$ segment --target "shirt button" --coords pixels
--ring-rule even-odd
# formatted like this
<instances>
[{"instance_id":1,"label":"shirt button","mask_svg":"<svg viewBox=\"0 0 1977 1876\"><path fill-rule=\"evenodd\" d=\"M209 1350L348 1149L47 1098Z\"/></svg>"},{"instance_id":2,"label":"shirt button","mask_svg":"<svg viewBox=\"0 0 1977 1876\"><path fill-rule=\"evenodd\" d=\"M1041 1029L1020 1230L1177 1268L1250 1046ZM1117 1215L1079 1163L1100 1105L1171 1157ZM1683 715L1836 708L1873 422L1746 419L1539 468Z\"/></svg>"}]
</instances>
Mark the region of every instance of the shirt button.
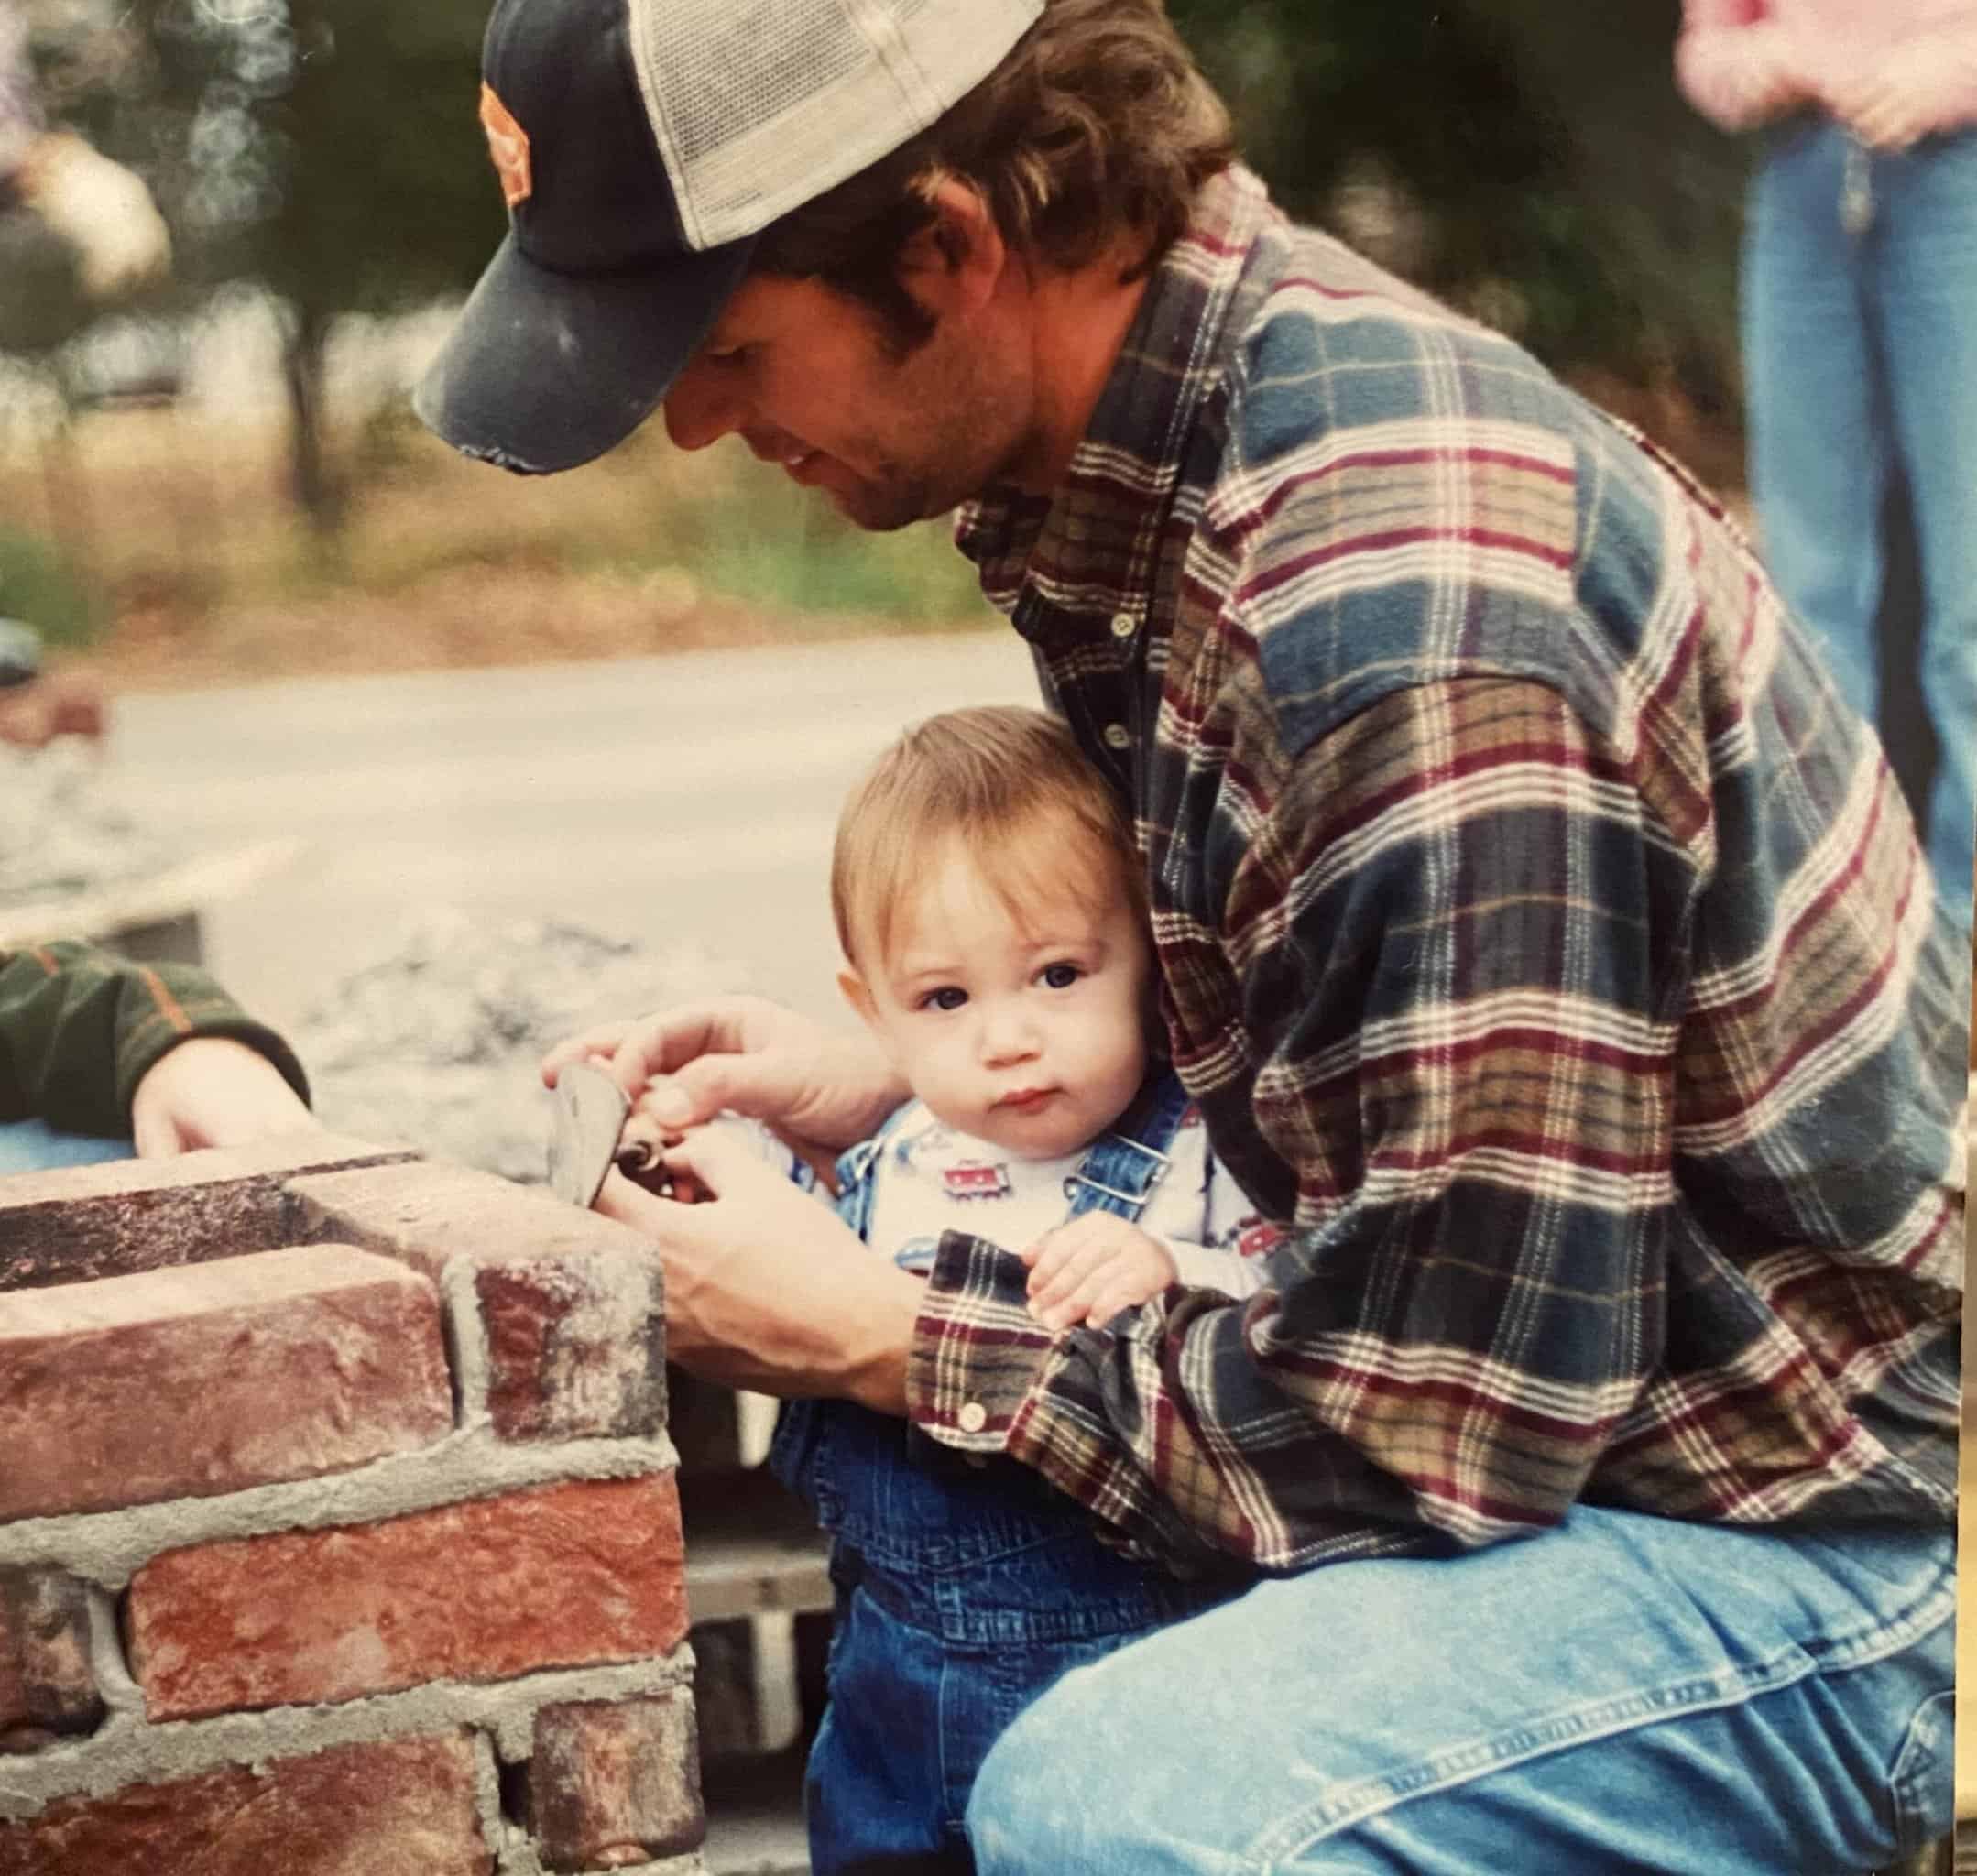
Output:
<instances>
[{"instance_id":1,"label":"shirt button","mask_svg":"<svg viewBox=\"0 0 1977 1876\"><path fill-rule=\"evenodd\" d=\"M1102 733L1103 741L1113 749L1122 751L1130 747L1132 739L1129 731L1123 725L1115 723L1106 726Z\"/></svg>"},{"instance_id":2,"label":"shirt button","mask_svg":"<svg viewBox=\"0 0 1977 1876\"><path fill-rule=\"evenodd\" d=\"M969 1401L962 1406L958 1414L958 1423L962 1431L968 1434L979 1433L986 1424L988 1416L985 1407L978 1402Z\"/></svg>"},{"instance_id":3,"label":"shirt button","mask_svg":"<svg viewBox=\"0 0 1977 1876\"><path fill-rule=\"evenodd\" d=\"M1120 611L1112 617L1110 628L1114 637L1122 639L1132 638L1137 629L1137 622L1131 614Z\"/></svg>"}]
</instances>

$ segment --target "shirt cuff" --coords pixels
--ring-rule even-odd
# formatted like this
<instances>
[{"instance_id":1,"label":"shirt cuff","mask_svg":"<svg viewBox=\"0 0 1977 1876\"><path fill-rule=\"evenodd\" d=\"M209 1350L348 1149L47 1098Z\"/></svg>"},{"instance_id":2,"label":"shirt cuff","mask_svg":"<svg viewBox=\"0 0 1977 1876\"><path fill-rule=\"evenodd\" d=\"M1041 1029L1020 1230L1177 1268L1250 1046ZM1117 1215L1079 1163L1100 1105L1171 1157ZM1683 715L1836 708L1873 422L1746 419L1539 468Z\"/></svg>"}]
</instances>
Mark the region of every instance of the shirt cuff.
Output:
<instances>
[{"instance_id":1,"label":"shirt cuff","mask_svg":"<svg viewBox=\"0 0 1977 1876\"><path fill-rule=\"evenodd\" d=\"M969 1234L948 1230L940 1240L909 1355L906 1379L908 1416L932 1437L955 1450L979 1455L1001 1455L1057 1358L1055 1337L1028 1313L1026 1268L1018 1257Z\"/></svg>"},{"instance_id":2,"label":"shirt cuff","mask_svg":"<svg viewBox=\"0 0 1977 1876\"><path fill-rule=\"evenodd\" d=\"M311 1106L311 1093L305 1071L291 1048L278 1032L248 1017L228 1001L212 1004L188 999L181 1006L186 1026L182 1028L162 1014L145 1019L126 1036L118 1051L116 1083L117 1107L126 1126L136 1089L148 1070L180 1042L201 1038L219 1038L238 1041L267 1058L306 1106Z\"/></svg>"},{"instance_id":3,"label":"shirt cuff","mask_svg":"<svg viewBox=\"0 0 1977 1876\"><path fill-rule=\"evenodd\" d=\"M1262 1287L1265 1274L1263 1260L1245 1257L1232 1249L1216 1249L1196 1243L1162 1238L1158 1240L1174 1262L1178 1282L1189 1288L1214 1291L1239 1300L1251 1296Z\"/></svg>"}]
</instances>

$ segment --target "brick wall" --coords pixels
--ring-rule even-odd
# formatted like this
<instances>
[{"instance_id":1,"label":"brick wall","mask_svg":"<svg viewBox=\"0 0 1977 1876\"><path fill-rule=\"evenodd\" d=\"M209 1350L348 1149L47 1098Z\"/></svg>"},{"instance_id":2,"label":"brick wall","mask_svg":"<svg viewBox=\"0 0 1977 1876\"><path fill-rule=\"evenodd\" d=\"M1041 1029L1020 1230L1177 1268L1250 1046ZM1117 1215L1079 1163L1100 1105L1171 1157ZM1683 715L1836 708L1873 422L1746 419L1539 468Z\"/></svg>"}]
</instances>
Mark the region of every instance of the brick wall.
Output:
<instances>
[{"instance_id":1,"label":"brick wall","mask_svg":"<svg viewBox=\"0 0 1977 1876\"><path fill-rule=\"evenodd\" d=\"M669 1439L659 1270L634 1233L486 1175L320 1135L155 1166L125 1163L0 1181L0 1876L536 1876L540 1871L698 1871L703 1834L675 1454Z\"/></svg>"}]
</instances>

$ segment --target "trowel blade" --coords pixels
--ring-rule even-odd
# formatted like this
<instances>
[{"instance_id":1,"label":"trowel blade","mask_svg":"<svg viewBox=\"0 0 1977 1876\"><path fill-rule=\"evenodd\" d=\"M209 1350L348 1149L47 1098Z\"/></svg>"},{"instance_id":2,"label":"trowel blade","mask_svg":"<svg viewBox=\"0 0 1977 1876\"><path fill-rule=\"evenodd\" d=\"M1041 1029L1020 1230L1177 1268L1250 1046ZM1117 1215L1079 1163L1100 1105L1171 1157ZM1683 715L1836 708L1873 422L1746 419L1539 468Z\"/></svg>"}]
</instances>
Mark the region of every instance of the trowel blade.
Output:
<instances>
[{"instance_id":1,"label":"trowel blade","mask_svg":"<svg viewBox=\"0 0 1977 1876\"><path fill-rule=\"evenodd\" d=\"M574 1063L562 1069L553 1095L553 1118L548 1151L549 1183L555 1196L585 1210L593 1204L614 1159L623 1125L630 1110L627 1096L606 1073L586 1063Z\"/></svg>"}]
</instances>

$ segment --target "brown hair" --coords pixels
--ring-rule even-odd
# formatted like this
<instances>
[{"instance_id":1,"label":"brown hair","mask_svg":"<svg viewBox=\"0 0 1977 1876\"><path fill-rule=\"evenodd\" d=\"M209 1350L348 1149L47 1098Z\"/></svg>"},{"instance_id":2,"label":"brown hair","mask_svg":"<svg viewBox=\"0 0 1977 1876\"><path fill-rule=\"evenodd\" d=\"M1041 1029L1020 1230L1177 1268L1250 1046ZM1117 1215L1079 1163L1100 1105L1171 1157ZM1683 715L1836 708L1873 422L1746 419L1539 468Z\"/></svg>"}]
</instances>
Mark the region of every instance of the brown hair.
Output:
<instances>
[{"instance_id":1,"label":"brown hair","mask_svg":"<svg viewBox=\"0 0 1977 1876\"><path fill-rule=\"evenodd\" d=\"M1046 0L1043 13L991 74L926 130L863 171L772 224L760 236L751 265L754 272L818 280L873 308L899 351L910 351L929 336L933 322L898 279L897 264L908 243L936 222L933 194L942 181L959 179L978 191L1010 247L1051 267L1070 272L1091 263L1125 235L1141 243L1140 259L1121 278L1141 278L1184 231L1200 185L1236 158L1229 116L1166 16L1163 0Z\"/></svg>"},{"instance_id":2,"label":"brown hair","mask_svg":"<svg viewBox=\"0 0 1977 1876\"><path fill-rule=\"evenodd\" d=\"M945 842L958 842L1013 912L1043 893L1065 891L1095 906L1111 903L1123 891L1138 920L1146 916L1145 885L1136 860L1131 824L1122 805L1061 723L1039 710L984 705L948 712L915 725L888 749L852 792L840 815L833 857L830 898L839 942L848 963L887 955L900 910L926 877L934 854Z\"/></svg>"}]
</instances>

